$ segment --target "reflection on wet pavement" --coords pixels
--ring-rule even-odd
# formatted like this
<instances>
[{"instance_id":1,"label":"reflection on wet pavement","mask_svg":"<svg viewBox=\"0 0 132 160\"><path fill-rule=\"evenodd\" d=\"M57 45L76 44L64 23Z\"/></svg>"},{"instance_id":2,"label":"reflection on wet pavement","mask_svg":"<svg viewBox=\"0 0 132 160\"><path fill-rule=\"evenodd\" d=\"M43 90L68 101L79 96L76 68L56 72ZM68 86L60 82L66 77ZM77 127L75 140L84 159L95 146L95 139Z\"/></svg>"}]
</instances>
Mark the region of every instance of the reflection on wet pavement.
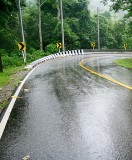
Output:
<instances>
[{"instance_id":1,"label":"reflection on wet pavement","mask_svg":"<svg viewBox=\"0 0 132 160\"><path fill-rule=\"evenodd\" d=\"M80 56L76 57L68 57L64 59L59 59L47 62L39 66L32 74L24 86L19 96L21 97L16 103L5 131L0 144L0 160L15 160L22 159L25 155L29 155L34 160L110 160L130 160L132 157L132 91L129 90L105 80L86 71L79 66L79 62L88 56ZM108 68L103 70L99 63L99 69L100 68L104 74L104 72L113 72L113 69L117 72L116 67L112 69ZM23 91L26 88L28 92ZM102 64L104 61L98 62ZM108 65L107 61L106 65Z\"/></svg>"}]
</instances>

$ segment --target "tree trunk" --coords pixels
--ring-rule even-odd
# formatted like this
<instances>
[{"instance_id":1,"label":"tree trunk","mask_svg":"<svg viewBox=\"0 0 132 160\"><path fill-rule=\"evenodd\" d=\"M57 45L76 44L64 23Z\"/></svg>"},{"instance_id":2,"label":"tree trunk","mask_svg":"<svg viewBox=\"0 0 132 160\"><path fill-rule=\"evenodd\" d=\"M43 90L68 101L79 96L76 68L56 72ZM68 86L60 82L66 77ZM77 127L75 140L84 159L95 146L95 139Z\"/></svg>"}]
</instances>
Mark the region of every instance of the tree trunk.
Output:
<instances>
[{"instance_id":1,"label":"tree trunk","mask_svg":"<svg viewBox=\"0 0 132 160\"><path fill-rule=\"evenodd\" d=\"M60 1L56 0L57 12L57 19L60 20L60 7L59 2Z\"/></svg>"},{"instance_id":2,"label":"tree trunk","mask_svg":"<svg viewBox=\"0 0 132 160\"><path fill-rule=\"evenodd\" d=\"M40 44L40 50L43 50L43 45L42 32L42 28L41 15L41 0L38 0L38 4L39 14L39 26L38 24L39 28L39 32Z\"/></svg>"},{"instance_id":3,"label":"tree trunk","mask_svg":"<svg viewBox=\"0 0 132 160\"><path fill-rule=\"evenodd\" d=\"M3 68L1 54L0 57L0 72L3 72Z\"/></svg>"}]
</instances>

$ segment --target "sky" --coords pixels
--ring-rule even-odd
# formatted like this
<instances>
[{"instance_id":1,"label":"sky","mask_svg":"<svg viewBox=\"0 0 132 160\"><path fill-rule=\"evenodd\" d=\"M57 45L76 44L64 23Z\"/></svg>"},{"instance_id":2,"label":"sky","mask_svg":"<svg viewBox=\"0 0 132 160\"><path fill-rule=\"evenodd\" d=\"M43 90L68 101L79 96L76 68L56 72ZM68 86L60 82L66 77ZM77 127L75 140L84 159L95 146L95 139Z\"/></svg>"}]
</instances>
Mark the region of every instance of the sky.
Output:
<instances>
[{"instance_id":1,"label":"sky","mask_svg":"<svg viewBox=\"0 0 132 160\"><path fill-rule=\"evenodd\" d=\"M109 5L104 5L104 4L100 2L103 0L89 0L89 3L90 7L89 8L91 12L91 14L97 14L97 6L99 8L100 12L102 12L109 11L109 8L110 10L110 5L113 3L109 1L108 4ZM112 13L112 16L117 19L119 19L123 17L124 16L124 12L122 11L121 11L117 13L113 12L115 11L110 11Z\"/></svg>"},{"instance_id":2,"label":"sky","mask_svg":"<svg viewBox=\"0 0 132 160\"><path fill-rule=\"evenodd\" d=\"M111 3L109 1L109 5L105 5L105 7L103 3L101 3L101 0L89 0L89 3L90 7L89 8L92 13L95 13L97 10L97 6L101 11L102 9L102 13L104 11L108 11L110 7L109 7Z\"/></svg>"},{"instance_id":3,"label":"sky","mask_svg":"<svg viewBox=\"0 0 132 160\"><path fill-rule=\"evenodd\" d=\"M100 12L102 12L109 11L110 7L110 5L113 3L109 1L111 0L109 0L108 5L104 5L104 4L100 2L103 0L88 0L89 2L89 7L91 14L97 14L97 6L99 8ZM121 11L121 12L115 14L113 10L112 12L112 16L117 19L119 19L123 17L124 13L124 12ZM25 0L28 2L33 3L34 0Z\"/></svg>"}]
</instances>

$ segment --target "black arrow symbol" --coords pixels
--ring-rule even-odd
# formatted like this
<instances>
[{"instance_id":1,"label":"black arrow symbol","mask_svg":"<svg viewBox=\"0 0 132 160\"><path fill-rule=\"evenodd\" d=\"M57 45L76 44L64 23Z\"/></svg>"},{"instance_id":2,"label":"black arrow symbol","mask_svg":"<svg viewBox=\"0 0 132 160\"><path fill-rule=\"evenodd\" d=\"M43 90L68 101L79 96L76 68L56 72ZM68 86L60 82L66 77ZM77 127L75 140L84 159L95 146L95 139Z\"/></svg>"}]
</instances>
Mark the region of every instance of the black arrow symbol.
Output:
<instances>
[{"instance_id":1,"label":"black arrow symbol","mask_svg":"<svg viewBox=\"0 0 132 160\"><path fill-rule=\"evenodd\" d=\"M24 50L24 44L20 43L19 43L21 46L20 50Z\"/></svg>"},{"instance_id":2,"label":"black arrow symbol","mask_svg":"<svg viewBox=\"0 0 132 160\"><path fill-rule=\"evenodd\" d=\"M58 48L62 47L61 46L61 44L59 42Z\"/></svg>"},{"instance_id":3,"label":"black arrow symbol","mask_svg":"<svg viewBox=\"0 0 132 160\"><path fill-rule=\"evenodd\" d=\"M60 46L57 48L61 48L62 46L62 44L61 43L57 44Z\"/></svg>"}]
</instances>

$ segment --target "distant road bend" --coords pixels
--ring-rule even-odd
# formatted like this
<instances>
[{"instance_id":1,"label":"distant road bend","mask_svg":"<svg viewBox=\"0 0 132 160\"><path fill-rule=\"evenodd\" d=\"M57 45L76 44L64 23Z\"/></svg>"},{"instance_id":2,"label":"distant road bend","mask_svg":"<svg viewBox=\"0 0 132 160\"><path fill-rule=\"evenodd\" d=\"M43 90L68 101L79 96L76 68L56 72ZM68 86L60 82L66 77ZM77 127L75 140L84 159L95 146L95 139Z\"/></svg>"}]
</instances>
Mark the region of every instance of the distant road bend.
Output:
<instances>
[{"instance_id":1,"label":"distant road bend","mask_svg":"<svg viewBox=\"0 0 132 160\"><path fill-rule=\"evenodd\" d=\"M0 143L0 160L16 160L21 159L28 154L32 160L38 160L106 160L128 160L132 159L132 91L130 87L132 86L132 70L117 66L112 63L116 59L130 57L132 58L132 54L97 54L93 54L73 56L69 56L48 61L38 66L32 73L24 85L14 107ZM102 75L118 82L117 84L98 75ZM86 67L86 68L81 68L80 63ZM119 83L126 85L124 86L120 85ZM90 71L86 70L87 67ZM91 73L93 72L98 74Z\"/></svg>"}]
</instances>

